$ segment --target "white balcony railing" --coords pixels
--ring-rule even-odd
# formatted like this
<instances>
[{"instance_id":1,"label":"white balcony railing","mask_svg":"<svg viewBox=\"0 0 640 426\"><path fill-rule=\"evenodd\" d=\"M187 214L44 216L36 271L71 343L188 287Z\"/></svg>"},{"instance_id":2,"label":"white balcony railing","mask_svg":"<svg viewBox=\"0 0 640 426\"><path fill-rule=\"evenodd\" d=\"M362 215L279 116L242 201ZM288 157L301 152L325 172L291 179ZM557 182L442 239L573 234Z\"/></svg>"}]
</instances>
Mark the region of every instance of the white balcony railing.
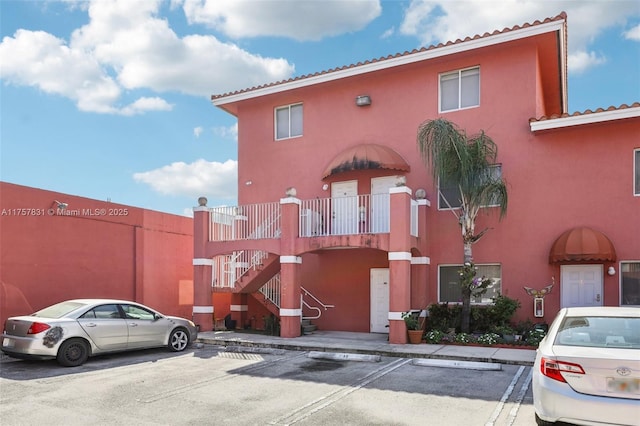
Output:
<instances>
[{"instance_id":1,"label":"white balcony railing","mask_svg":"<svg viewBox=\"0 0 640 426\"><path fill-rule=\"evenodd\" d=\"M390 232L390 194L368 194L364 195L306 200L301 199L298 236L305 237L386 233ZM274 238L280 238L280 219L281 215L280 204L278 202L230 207L210 208L210 241L227 241ZM411 200L411 236L418 236L418 202Z\"/></svg>"},{"instance_id":2,"label":"white balcony railing","mask_svg":"<svg viewBox=\"0 0 640 426\"><path fill-rule=\"evenodd\" d=\"M251 205L216 207L210 209L210 241L229 241L255 239L280 238L280 205L277 201L272 203L252 204Z\"/></svg>"},{"instance_id":3,"label":"white balcony railing","mask_svg":"<svg viewBox=\"0 0 640 426\"><path fill-rule=\"evenodd\" d=\"M385 194L362 195L321 199L303 200L301 204L299 226L299 237L305 237L362 234L367 233L388 233L390 228L390 194Z\"/></svg>"}]
</instances>

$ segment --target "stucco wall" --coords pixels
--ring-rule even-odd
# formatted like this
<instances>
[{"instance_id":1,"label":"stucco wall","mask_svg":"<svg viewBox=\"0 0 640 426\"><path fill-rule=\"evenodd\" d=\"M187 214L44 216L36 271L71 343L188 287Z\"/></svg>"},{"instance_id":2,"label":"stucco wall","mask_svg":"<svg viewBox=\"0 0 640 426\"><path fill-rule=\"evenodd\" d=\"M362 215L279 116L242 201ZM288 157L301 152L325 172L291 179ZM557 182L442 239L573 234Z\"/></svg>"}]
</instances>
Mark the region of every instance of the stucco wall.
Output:
<instances>
[{"instance_id":1,"label":"stucco wall","mask_svg":"<svg viewBox=\"0 0 640 426\"><path fill-rule=\"evenodd\" d=\"M54 303L71 298L120 298L144 303L165 313L190 318L193 304L193 228L192 219L153 211L7 183L0 181L0 257L0 279L2 286L0 305L0 319L3 323L8 316L27 314ZM66 209L58 209L54 200L68 204Z\"/></svg>"}]
</instances>

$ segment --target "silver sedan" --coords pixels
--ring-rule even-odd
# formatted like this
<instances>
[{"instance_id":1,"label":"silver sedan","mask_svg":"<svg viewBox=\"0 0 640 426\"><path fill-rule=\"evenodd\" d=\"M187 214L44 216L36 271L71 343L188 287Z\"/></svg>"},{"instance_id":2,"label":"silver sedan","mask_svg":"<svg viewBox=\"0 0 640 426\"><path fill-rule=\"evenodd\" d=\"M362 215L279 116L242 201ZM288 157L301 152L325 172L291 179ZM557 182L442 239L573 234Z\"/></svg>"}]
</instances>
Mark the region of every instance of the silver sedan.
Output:
<instances>
[{"instance_id":1,"label":"silver sedan","mask_svg":"<svg viewBox=\"0 0 640 426\"><path fill-rule=\"evenodd\" d=\"M547 426L559 422L581 425L640 425L640 308L630 307L580 307L561 309L538 348L533 371L532 387L536 421L540 426Z\"/></svg>"},{"instance_id":2,"label":"silver sedan","mask_svg":"<svg viewBox=\"0 0 640 426\"><path fill-rule=\"evenodd\" d=\"M167 346L170 351L182 351L197 339L197 329L193 322L187 319L164 315L146 306L130 301L103 299L77 299L62 302L48 307L27 316L10 317L6 322L2 339L2 352L14 358L29 359L57 359L58 363L64 366L77 366L82 364L91 356L105 353Z\"/></svg>"}]
</instances>

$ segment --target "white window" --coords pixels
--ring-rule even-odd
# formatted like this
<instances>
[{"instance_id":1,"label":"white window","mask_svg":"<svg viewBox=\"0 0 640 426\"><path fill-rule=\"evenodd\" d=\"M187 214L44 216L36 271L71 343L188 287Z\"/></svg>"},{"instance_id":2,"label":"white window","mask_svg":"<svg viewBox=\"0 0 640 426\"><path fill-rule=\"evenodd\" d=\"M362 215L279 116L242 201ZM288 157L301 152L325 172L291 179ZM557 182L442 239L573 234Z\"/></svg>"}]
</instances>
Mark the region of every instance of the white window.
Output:
<instances>
[{"instance_id":1,"label":"white window","mask_svg":"<svg viewBox=\"0 0 640 426\"><path fill-rule=\"evenodd\" d=\"M640 261L635 262L620 262L620 268L621 290L620 292L621 300L620 306L640 306Z\"/></svg>"},{"instance_id":2,"label":"white window","mask_svg":"<svg viewBox=\"0 0 640 426\"><path fill-rule=\"evenodd\" d=\"M461 199L460 190L457 182L444 182L438 181L438 209L440 210L455 209L460 208L462 204ZM497 179L501 178L501 164L497 164L490 167L490 171L492 179ZM483 207L495 206L499 203L492 203L490 204Z\"/></svg>"},{"instance_id":3,"label":"white window","mask_svg":"<svg viewBox=\"0 0 640 426\"><path fill-rule=\"evenodd\" d=\"M634 195L639 196L640 196L640 149L636 149L635 151L634 149L634 174L635 178L634 183Z\"/></svg>"},{"instance_id":4,"label":"white window","mask_svg":"<svg viewBox=\"0 0 640 426\"><path fill-rule=\"evenodd\" d=\"M295 137L302 136L303 122L303 105L300 103L277 108L275 110L275 136L276 140L285 139Z\"/></svg>"},{"instance_id":5,"label":"white window","mask_svg":"<svg viewBox=\"0 0 640 426\"><path fill-rule=\"evenodd\" d=\"M478 67L460 70L440 75L440 90L439 94L440 100L440 112L456 110L478 106L479 104L480 78L480 71Z\"/></svg>"},{"instance_id":6,"label":"white window","mask_svg":"<svg viewBox=\"0 0 640 426\"><path fill-rule=\"evenodd\" d=\"M443 265L439 267L439 303L457 303L462 302L462 294L460 284L460 270L463 265ZM487 265L476 265L477 271L476 277L480 278L484 277L492 279L493 283L489 286L487 290L483 295L471 298L471 303L480 304L492 303L492 299L498 296L501 291L501 265L497 264L491 264Z\"/></svg>"}]
</instances>

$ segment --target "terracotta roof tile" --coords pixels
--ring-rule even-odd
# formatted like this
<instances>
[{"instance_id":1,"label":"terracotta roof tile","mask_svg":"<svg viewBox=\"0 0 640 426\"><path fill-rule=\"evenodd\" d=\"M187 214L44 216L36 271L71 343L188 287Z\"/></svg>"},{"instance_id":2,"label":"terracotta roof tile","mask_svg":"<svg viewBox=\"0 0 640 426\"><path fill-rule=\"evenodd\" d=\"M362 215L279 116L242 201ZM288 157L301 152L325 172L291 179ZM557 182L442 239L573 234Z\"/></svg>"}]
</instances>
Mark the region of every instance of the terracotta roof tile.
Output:
<instances>
[{"instance_id":1,"label":"terracotta roof tile","mask_svg":"<svg viewBox=\"0 0 640 426\"><path fill-rule=\"evenodd\" d=\"M449 41L448 42L412 50L411 52L405 52L369 60L355 64L346 65L314 73L290 78L286 80L282 80L239 90L211 96L211 100L214 100L234 95L240 94L295 81L303 80L312 77L317 76L370 64L427 51L470 41L489 37L555 21L566 20L567 16L565 12L561 12L560 14L552 18L547 18L542 21L537 20L532 23L526 23L522 25L516 25L510 28L505 27L503 30L496 30L491 33L487 32L481 35L477 34L471 37L467 37L463 40Z\"/></svg>"},{"instance_id":2,"label":"terracotta roof tile","mask_svg":"<svg viewBox=\"0 0 640 426\"><path fill-rule=\"evenodd\" d=\"M617 107L615 106L610 106L607 108L598 108L595 110L588 109L582 112L578 112L559 114L555 114L547 116L543 116L538 118L530 118L528 122L539 122L554 119L583 116L593 114L610 111L614 111L640 107L640 102L635 102L630 105L623 104Z\"/></svg>"}]
</instances>

